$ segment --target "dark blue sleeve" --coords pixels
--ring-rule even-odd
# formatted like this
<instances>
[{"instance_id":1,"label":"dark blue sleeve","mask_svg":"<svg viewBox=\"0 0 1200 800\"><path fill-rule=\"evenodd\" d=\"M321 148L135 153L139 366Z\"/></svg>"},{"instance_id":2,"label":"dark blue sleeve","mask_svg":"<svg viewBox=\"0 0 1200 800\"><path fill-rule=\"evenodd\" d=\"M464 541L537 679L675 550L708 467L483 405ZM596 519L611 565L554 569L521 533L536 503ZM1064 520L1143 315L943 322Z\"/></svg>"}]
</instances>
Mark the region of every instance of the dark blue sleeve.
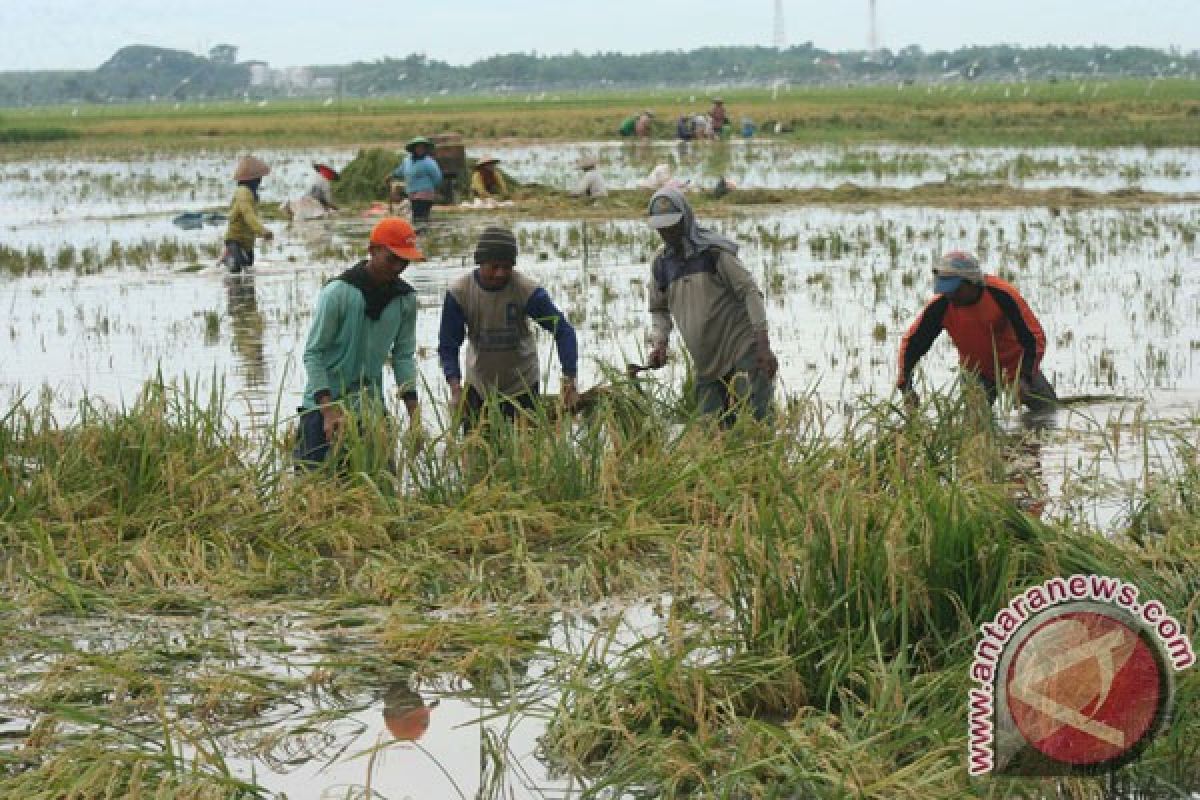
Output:
<instances>
[{"instance_id":1,"label":"dark blue sleeve","mask_svg":"<svg viewBox=\"0 0 1200 800\"><path fill-rule=\"evenodd\" d=\"M462 376L459 361L459 353L466 336L466 319L462 308L453 295L446 292L440 323L438 353L443 373L447 381L460 380Z\"/></svg>"},{"instance_id":2,"label":"dark blue sleeve","mask_svg":"<svg viewBox=\"0 0 1200 800\"><path fill-rule=\"evenodd\" d=\"M576 333L566 318L555 305L544 288L539 287L532 294L526 304L525 313L541 327L554 336L563 374L570 377L575 377L577 373L577 361L578 357Z\"/></svg>"}]
</instances>

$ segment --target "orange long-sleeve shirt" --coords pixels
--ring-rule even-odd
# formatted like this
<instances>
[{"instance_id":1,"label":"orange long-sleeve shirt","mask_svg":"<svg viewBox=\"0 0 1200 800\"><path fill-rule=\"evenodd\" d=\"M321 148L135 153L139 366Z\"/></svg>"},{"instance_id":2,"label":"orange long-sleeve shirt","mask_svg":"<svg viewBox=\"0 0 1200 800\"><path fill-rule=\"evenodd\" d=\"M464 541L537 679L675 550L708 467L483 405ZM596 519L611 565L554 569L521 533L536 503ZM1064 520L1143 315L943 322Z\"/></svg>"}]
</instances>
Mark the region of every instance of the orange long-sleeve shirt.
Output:
<instances>
[{"instance_id":1,"label":"orange long-sleeve shirt","mask_svg":"<svg viewBox=\"0 0 1200 800\"><path fill-rule=\"evenodd\" d=\"M930 348L942 330L946 330L955 344L962 367L994 381L998 364L1006 382L1015 380L1020 372L1030 377L1039 366L1045 351L1046 339L1040 323L1016 288L995 276L986 276L984 290L977 302L967 306L955 306L945 294L930 300L904 336L899 353L899 388L907 388L914 367Z\"/></svg>"}]
</instances>

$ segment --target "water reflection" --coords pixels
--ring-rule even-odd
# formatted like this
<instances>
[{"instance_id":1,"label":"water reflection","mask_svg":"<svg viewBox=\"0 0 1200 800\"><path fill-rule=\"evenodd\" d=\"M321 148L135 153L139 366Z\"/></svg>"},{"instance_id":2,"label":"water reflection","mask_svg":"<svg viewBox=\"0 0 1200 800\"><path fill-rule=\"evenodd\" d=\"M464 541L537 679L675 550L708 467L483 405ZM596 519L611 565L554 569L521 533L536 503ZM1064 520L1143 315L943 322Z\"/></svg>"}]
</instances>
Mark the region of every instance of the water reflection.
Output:
<instances>
[{"instance_id":1,"label":"water reflection","mask_svg":"<svg viewBox=\"0 0 1200 800\"><path fill-rule=\"evenodd\" d=\"M385 726L394 739L398 741L415 741L421 738L429 728L432 709L437 708L438 700L427 705L421 695L406 683L397 683L388 687L383 697L384 705L382 712Z\"/></svg>"},{"instance_id":2,"label":"water reflection","mask_svg":"<svg viewBox=\"0 0 1200 800\"><path fill-rule=\"evenodd\" d=\"M232 337L232 350L236 359L232 370L240 379L247 404L247 413L252 425L256 425L268 417L267 396L268 370L264 343L265 317L259 309L254 275L245 271L237 274L227 274L224 278L227 300L227 314L231 321Z\"/></svg>"},{"instance_id":3,"label":"water reflection","mask_svg":"<svg viewBox=\"0 0 1200 800\"><path fill-rule=\"evenodd\" d=\"M1014 498L1018 506L1027 513L1039 519L1043 516L1050 496L1050 487L1045 474L1043 451L1043 442L1045 437L1058 429L1058 411L1054 409L1045 409L1037 411L1025 411L1020 415L1018 428L1008 446L1009 478Z\"/></svg>"}]
</instances>

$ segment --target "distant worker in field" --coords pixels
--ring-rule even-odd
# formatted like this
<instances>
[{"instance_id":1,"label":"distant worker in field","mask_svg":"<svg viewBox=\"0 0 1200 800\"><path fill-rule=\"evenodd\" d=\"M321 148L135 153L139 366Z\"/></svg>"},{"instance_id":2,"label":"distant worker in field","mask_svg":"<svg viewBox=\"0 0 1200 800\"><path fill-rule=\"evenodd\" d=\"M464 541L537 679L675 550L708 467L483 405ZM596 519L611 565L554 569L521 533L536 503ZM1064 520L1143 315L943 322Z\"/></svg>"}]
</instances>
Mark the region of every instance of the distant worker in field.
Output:
<instances>
[{"instance_id":1,"label":"distant worker in field","mask_svg":"<svg viewBox=\"0 0 1200 800\"><path fill-rule=\"evenodd\" d=\"M259 158L247 155L241 158L236 166L234 176L237 186L230 208L227 228L224 237L224 251L221 262L232 272L237 273L253 265L255 256L255 242L258 237L270 241L274 234L263 225L257 214L258 192L262 179L271 172L269 166Z\"/></svg>"},{"instance_id":2,"label":"distant worker in field","mask_svg":"<svg viewBox=\"0 0 1200 800\"><path fill-rule=\"evenodd\" d=\"M624 137L650 138L652 132L652 126L654 113L650 108L624 119L619 128L619 133Z\"/></svg>"},{"instance_id":3,"label":"distant worker in field","mask_svg":"<svg viewBox=\"0 0 1200 800\"><path fill-rule=\"evenodd\" d=\"M503 199L508 196L509 190L503 174L496 167L500 160L493 156L483 156L476 164L472 172L471 189L474 197L484 199Z\"/></svg>"},{"instance_id":4,"label":"distant worker in field","mask_svg":"<svg viewBox=\"0 0 1200 800\"><path fill-rule=\"evenodd\" d=\"M413 222L419 224L428 222L431 210L437 198L437 191L444 179L440 167L431 154L434 146L432 141L424 137L415 137L406 144L405 148L409 154L393 172L392 177L396 179L402 179L411 205Z\"/></svg>"},{"instance_id":5,"label":"distant worker in field","mask_svg":"<svg viewBox=\"0 0 1200 800\"><path fill-rule=\"evenodd\" d=\"M282 209L289 217L295 220L317 219L339 209L333 199L332 182L338 180L340 176L338 172L328 165L314 162L313 166L316 176L305 195L285 203Z\"/></svg>"},{"instance_id":6,"label":"distant worker in field","mask_svg":"<svg viewBox=\"0 0 1200 800\"><path fill-rule=\"evenodd\" d=\"M720 415L723 426L733 424L740 401L746 401L756 420L770 420L773 386L779 363L770 345L764 297L756 282L737 257L737 244L697 224L691 207L679 189L667 188L655 192L648 207L648 224L657 230L664 244L653 260L652 277L647 293L651 324L647 365L655 369L664 365L673 324L678 327L695 368L695 397L701 413Z\"/></svg>"},{"instance_id":7,"label":"distant worker in field","mask_svg":"<svg viewBox=\"0 0 1200 800\"><path fill-rule=\"evenodd\" d=\"M676 135L679 140L684 141L691 141L695 136L695 124L693 116L689 114L684 114L679 117L676 127Z\"/></svg>"},{"instance_id":8,"label":"distant worker in field","mask_svg":"<svg viewBox=\"0 0 1200 800\"><path fill-rule=\"evenodd\" d=\"M411 262L424 260L411 223L391 216L376 224L369 237L368 257L327 283L319 295L303 356L307 379L302 400L299 437L294 455L299 466L314 466L323 462L343 434L347 408L361 415L386 415L382 371L385 363L390 363L398 392L409 414L411 429L420 426L415 365L417 299L413 289L400 277Z\"/></svg>"},{"instance_id":9,"label":"distant worker in field","mask_svg":"<svg viewBox=\"0 0 1200 800\"><path fill-rule=\"evenodd\" d=\"M728 114L723 100L720 96L713 99L713 105L709 113L713 130L719 136L729 120Z\"/></svg>"},{"instance_id":10,"label":"distant worker in field","mask_svg":"<svg viewBox=\"0 0 1200 800\"><path fill-rule=\"evenodd\" d=\"M646 139L650 138L653 132L653 127L654 111L647 109L642 112L638 117L635 126L635 133L638 138L642 139Z\"/></svg>"},{"instance_id":11,"label":"distant worker in field","mask_svg":"<svg viewBox=\"0 0 1200 800\"><path fill-rule=\"evenodd\" d=\"M518 252L516 236L506 228L492 226L482 231L473 255L478 268L452 281L445 296L440 325L438 353L443 373L451 391L451 406L464 412L463 423L467 430L477 424L486 401L493 399L507 418L514 419L520 409L532 409L538 401L540 377L537 347L530 320L554 336L563 376L560 399L568 409L576 404L577 342L575 330L536 280L514 269ZM464 341L468 343L465 375L458 356Z\"/></svg>"},{"instance_id":12,"label":"distant worker in field","mask_svg":"<svg viewBox=\"0 0 1200 800\"><path fill-rule=\"evenodd\" d=\"M592 198L607 197L608 191L604 180L597 169L597 160L592 157L584 157L577 162L577 166L582 172L579 183L568 192L571 196Z\"/></svg>"},{"instance_id":13,"label":"distant worker in field","mask_svg":"<svg viewBox=\"0 0 1200 800\"><path fill-rule=\"evenodd\" d=\"M1017 387L1019 402L1033 410L1051 409L1057 402L1056 392L1039 368L1047 345L1041 324L1016 288L995 276L984 274L976 257L966 252L952 251L943 255L934 267L934 296L920 313L902 340L899 355L899 374L897 385L909 403L915 404L918 399L912 387L912 371L944 329L948 332L958 352L961 368L976 378L985 390L989 403L995 402L1000 381Z\"/></svg>"},{"instance_id":14,"label":"distant worker in field","mask_svg":"<svg viewBox=\"0 0 1200 800\"><path fill-rule=\"evenodd\" d=\"M693 116L693 129L696 140L707 140L715 137L712 119L707 114L700 113Z\"/></svg>"},{"instance_id":15,"label":"distant worker in field","mask_svg":"<svg viewBox=\"0 0 1200 800\"><path fill-rule=\"evenodd\" d=\"M315 200L327 211L337 211L338 207L334 201L332 183L340 179L340 174L327 164L319 163L314 163L313 167L317 175L309 189L307 195Z\"/></svg>"}]
</instances>

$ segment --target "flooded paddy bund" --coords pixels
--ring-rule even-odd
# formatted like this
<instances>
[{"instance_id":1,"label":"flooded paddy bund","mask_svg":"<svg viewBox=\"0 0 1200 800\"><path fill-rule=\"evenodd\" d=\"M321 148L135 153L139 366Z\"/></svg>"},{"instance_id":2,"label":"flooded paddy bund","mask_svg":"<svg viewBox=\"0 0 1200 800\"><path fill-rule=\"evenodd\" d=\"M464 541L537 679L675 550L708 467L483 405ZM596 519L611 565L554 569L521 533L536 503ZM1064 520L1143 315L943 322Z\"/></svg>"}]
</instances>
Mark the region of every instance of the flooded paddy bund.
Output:
<instances>
[{"instance_id":1,"label":"flooded paddy bund","mask_svg":"<svg viewBox=\"0 0 1200 800\"><path fill-rule=\"evenodd\" d=\"M511 223L520 241L519 267L539 279L580 331L581 387L621 383L620 366L643 358L644 290L658 238L637 219L535 219L444 211L422 242L431 258L405 274L418 291L418 358L430 445L400 485L366 477L344 488L295 478L275 466L303 386L302 352L317 289L361 255L371 221L349 215L311 224L268 223L277 233L250 274L235 278L214 265L222 227L181 230L170 223L177 212L223 205L227 153L123 162L3 163L0 304L6 311L0 391L14 408L5 420L4 574L9 596L0 615L7 685L0 695L0 763L11 792L85 786L81 796L124 796L149 784L186 797L621 797L630 792L753 795L774 780L886 798L906 789L937 797L962 790L960 702L919 705L966 670L913 651L929 672L909 675L903 634L881 609L902 596L939 615L936 564L895 570L868 551L869 507L890 507L894 519L952 519L992 555L958 579L982 584L979 610L1021 581L1017 562L1064 570L1105 564L1128 533L1163 538L1165 551L1117 559L1193 627L1199 572L1177 531L1190 530L1200 414L1200 204L1183 202L1144 209L736 208L704 220L735 240L765 292L787 421L782 443L715 446L706 432L672 422L627 446L616 431L535 434L532 445L496 445L493 476L469 481L453 468L457 446L443 431L445 391L436 360L437 321L446 284L467 267L474 237L487 223ZM745 186L905 185L986 176L986 181L1188 193L1200 189L1200 151L751 147L741 141L717 151L658 145L642 150L600 143L490 148L520 180L565 186L580 155L597 155L617 186L632 187L657 162L703 186L726 174ZM932 260L953 247L966 247L1022 291L1048 331L1045 371L1060 393L1121 396L1035 420L999 409L999 429L970 434L954 391L954 353L945 336L922 362L921 390L947 413L900 433L893 387L898 341L929 295ZM868 619L884 656L855 645L842 661L781 661L822 641L784 610L852 602ZM264 198L280 201L306 188L312 160L349 159L350 152L275 152ZM752 535L776 501L809 522L801 551L772 551ZM891 679L930 728L929 740L879 742L898 719L874 691ZM676 339L669 368L641 382L651 397L672 400L687 371ZM82 402L119 409L94 436L52 433L76 424ZM994 519L1048 542L1006 562ZM541 339L548 393L558 391L552 343ZM1182 682L1185 725L1195 724L1196 684ZM145 399L143 385L157 380L187 390ZM1011 490L1014 485L1033 514L1012 516ZM791 748L842 753L810 764ZM952 481L926 479L945 461L955 463ZM823 545L818 518L838 522ZM806 564L826 561L832 572L808 575ZM887 482L893 468L913 485Z\"/></svg>"}]
</instances>

